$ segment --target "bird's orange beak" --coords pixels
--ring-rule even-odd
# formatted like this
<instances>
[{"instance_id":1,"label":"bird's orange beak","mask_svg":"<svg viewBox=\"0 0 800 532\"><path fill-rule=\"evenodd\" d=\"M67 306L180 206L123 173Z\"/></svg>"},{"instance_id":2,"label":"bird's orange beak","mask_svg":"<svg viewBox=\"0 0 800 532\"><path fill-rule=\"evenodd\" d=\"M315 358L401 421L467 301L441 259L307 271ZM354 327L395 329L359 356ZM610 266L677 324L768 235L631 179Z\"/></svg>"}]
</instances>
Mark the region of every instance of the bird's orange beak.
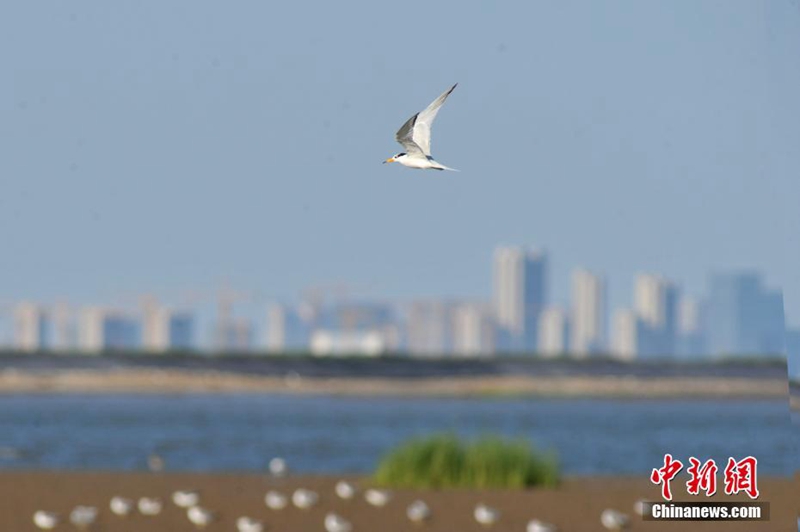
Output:
<instances>
[{"instance_id":1,"label":"bird's orange beak","mask_svg":"<svg viewBox=\"0 0 800 532\"><path fill-rule=\"evenodd\" d=\"M390 163L394 162L395 161L394 157L391 157L386 160L385 160L383 164Z\"/></svg>"}]
</instances>

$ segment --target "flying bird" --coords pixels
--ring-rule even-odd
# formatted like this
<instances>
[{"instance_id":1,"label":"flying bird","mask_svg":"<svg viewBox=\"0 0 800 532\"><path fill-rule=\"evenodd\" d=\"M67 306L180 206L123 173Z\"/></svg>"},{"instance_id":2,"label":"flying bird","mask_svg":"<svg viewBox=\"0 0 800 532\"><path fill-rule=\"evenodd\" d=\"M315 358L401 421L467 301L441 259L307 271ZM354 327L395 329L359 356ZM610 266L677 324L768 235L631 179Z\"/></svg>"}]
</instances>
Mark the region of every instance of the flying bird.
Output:
<instances>
[{"instance_id":1,"label":"flying bird","mask_svg":"<svg viewBox=\"0 0 800 532\"><path fill-rule=\"evenodd\" d=\"M395 137L397 142L401 144L405 150L387 159L384 163L397 162L408 167L418 169L429 169L458 171L445 166L433 159L430 146L432 125L440 108L456 87L457 83L441 95L422 111L418 112L405 122L397 132Z\"/></svg>"}]
</instances>

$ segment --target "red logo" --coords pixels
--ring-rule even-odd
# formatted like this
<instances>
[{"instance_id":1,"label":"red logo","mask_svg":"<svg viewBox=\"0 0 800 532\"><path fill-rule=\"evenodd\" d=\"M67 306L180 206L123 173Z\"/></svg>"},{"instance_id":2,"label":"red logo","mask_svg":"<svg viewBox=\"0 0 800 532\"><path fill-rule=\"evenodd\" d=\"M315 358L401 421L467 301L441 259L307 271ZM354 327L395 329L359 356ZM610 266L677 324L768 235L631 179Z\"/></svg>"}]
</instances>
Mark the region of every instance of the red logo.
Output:
<instances>
[{"instance_id":1,"label":"red logo","mask_svg":"<svg viewBox=\"0 0 800 532\"><path fill-rule=\"evenodd\" d=\"M752 499L756 499L759 495L757 484L757 459L751 456L749 456L737 462L734 458L730 457L724 472L725 492L728 495L736 494L743 490Z\"/></svg>"},{"instance_id":2,"label":"red logo","mask_svg":"<svg viewBox=\"0 0 800 532\"><path fill-rule=\"evenodd\" d=\"M686 484L688 494L697 496L702 489L709 498L716 493L716 475L718 468L714 460L710 459L701 465L701 463L696 457L689 457L690 465L687 469L690 477Z\"/></svg>"},{"instance_id":3,"label":"red logo","mask_svg":"<svg viewBox=\"0 0 800 532\"><path fill-rule=\"evenodd\" d=\"M662 497L666 500L670 501L672 498L670 483L683 467L683 464L678 460L673 460L672 455L670 454L665 454L663 467L657 469L653 469L650 478L655 485L662 484Z\"/></svg>"}]
</instances>

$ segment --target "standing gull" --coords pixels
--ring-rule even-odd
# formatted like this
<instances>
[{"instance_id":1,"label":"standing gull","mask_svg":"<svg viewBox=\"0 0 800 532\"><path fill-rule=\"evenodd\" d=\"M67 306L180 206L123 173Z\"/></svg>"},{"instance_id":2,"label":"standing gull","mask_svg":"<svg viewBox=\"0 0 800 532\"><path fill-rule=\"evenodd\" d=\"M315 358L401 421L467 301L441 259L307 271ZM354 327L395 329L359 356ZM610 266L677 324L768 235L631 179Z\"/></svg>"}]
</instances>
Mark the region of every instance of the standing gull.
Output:
<instances>
[{"instance_id":1,"label":"standing gull","mask_svg":"<svg viewBox=\"0 0 800 532\"><path fill-rule=\"evenodd\" d=\"M440 108L452 91L456 88L456 84L442 94L427 107L407 120L397 132L395 137L397 142L403 146L405 151L388 158L384 163L397 162L405 166L418 169L457 170L445 166L432 159L430 145L432 124Z\"/></svg>"}]
</instances>

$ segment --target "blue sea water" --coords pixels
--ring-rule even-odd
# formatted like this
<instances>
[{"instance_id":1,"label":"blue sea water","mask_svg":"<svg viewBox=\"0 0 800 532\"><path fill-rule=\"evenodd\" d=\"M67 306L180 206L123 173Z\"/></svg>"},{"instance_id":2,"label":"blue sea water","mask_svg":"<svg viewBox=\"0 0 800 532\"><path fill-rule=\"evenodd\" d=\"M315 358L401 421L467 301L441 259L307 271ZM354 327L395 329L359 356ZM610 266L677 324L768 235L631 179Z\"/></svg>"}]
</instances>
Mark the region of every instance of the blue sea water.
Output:
<instances>
[{"instance_id":1,"label":"blue sea water","mask_svg":"<svg viewBox=\"0 0 800 532\"><path fill-rule=\"evenodd\" d=\"M154 451L164 457L167 470L214 471L262 471L272 456L284 456L295 471L313 473L363 473L372 471L382 455L398 443L410 437L445 431L467 436L494 434L527 438L538 447L556 450L566 475L622 474L645 475L662 464L664 452L687 462L690 455L724 464L728 457L756 456L761 474L790 475L795 461L794 437L786 401L677 400L552 400L525 398L482 399L301 397L280 395L21 395L0 397L0 469L81 469L130 470L145 469L147 456Z\"/></svg>"}]
</instances>

